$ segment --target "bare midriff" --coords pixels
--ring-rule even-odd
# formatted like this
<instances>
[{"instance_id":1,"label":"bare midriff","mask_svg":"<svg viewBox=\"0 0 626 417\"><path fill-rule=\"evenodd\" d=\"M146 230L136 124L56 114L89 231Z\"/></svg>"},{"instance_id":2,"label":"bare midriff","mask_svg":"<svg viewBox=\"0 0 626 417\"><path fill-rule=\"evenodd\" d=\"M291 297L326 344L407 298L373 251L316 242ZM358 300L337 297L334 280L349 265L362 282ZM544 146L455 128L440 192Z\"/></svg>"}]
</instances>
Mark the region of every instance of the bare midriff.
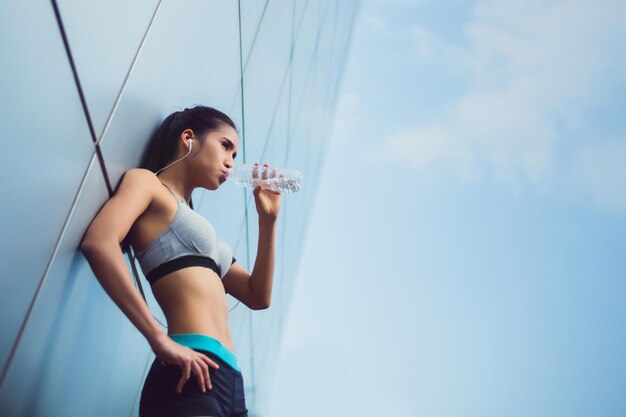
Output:
<instances>
[{"instance_id":1,"label":"bare midriff","mask_svg":"<svg viewBox=\"0 0 626 417\"><path fill-rule=\"evenodd\" d=\"M192 266L169 273L156 281L152 287L152 292L163 311L167 321L168 335L192 333L206 335L219 340L224 347L235 353L228 322L228 307L225 289L218 274L211 269L199 266Z\"/></svg>"},{"instance_id":2,"label":"bare midriff","mask_svg":"<svg viewBox=\"0 0 626 417\"><path fill-rule=\"evenodd\" d=\"M167 320L168 335L192 333L205 335L215 338L226 348L235 353L231 338L228 320L228 308L225 288L218 274L210 268L199 266L193 266L177 270L161 277L152 286L152 293L159 304ZM155 184L158 190L158 194L145 212L138 218L129 231L130 244L139 252L143 250L170 226L178 209L178 202L162 184Z\"/></svg>"}]
</instances>

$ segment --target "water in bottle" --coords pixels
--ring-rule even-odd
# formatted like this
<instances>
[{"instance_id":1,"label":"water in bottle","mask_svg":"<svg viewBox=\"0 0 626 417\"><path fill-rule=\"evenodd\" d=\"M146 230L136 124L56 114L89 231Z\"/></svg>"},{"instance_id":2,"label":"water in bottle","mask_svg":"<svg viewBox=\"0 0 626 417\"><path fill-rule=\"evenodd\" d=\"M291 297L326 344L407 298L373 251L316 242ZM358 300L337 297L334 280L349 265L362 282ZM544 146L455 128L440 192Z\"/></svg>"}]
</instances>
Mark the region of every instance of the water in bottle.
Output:
<instances>
[{"instance_id":1,"label":"water in bottle","mask_svg":"<svg viewBox=\"0 0 626 417\"><path fill-rule=\"evenodd\" d=\"M260 183L264 188L276 191L288 193L298 192L301 188L302 174L298 171L290 169L276 168L269 168L265 166L257 166L250 164L245 164L229 169L227 175L227 180L233 180L237 185L253 188Z\"/></svg>"}]
</instances>

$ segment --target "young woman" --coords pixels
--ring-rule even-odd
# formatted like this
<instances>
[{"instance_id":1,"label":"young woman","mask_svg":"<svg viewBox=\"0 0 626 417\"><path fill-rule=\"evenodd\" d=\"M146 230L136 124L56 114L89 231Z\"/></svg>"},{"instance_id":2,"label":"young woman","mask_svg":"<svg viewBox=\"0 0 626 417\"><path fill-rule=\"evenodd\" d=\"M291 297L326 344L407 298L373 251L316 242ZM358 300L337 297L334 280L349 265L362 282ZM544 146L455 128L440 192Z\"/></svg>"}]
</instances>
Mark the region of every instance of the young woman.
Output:
<instances>
[{"instance_id":1,"label":"young woman","mask_svg":"<svg viewBox=\"0 0 626 417\"><path fill-rule=\"evenodd\" d=\"M172 114L165 119L149 144L142 166L125 172L115 193L103 206L86 231L81 248L94 273L106 292L146 338L156 357L148 373L141 395L139 417L168 416L247 416L242 375L237 363L229 327L226 294L230 294L253 310L266 309L270 304L273 277L275 228L282 194L258 186L253 190L258 216L259 236L257 257L251 275L236 261L229 246L217 236L212 225L192 209L191 192L198 187L214 191L226 180L226 170L233 166L239 143L238 133L232 120L222 112L209 107L197 106ZM124 260L120 244L125 238L133 246L143 272L167 320L167 335L157 324L144 300L134 286ZM260 171L257 164L256 174L263 178L272 177L266 163Z\"/></svg>"}]
</instances>

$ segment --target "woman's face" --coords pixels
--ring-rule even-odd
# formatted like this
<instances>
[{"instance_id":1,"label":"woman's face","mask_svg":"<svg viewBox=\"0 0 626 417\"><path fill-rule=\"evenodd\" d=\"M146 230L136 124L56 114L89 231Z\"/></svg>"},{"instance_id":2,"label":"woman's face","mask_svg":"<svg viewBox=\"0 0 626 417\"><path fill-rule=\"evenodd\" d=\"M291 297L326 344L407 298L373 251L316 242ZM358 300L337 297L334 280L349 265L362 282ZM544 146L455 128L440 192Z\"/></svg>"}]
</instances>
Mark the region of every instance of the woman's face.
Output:
<instances>
[{"instance_id":1,"label":"woman's face","mask_svg":"<svg viewBox=\"0 0 626 417\"><path fill-rule=\"evenodd\" d=\"M226 181L226 172L228 168L232 168L234 164L234 160L237 155L239 140L236 130L226 124L219 129L208 133L205 137L198 153L190 162L194 161L193 171L195 179L200 187L215 190ZM195 147L197 142L194 138L192 150Z\"/></svg>"}]
</instances>

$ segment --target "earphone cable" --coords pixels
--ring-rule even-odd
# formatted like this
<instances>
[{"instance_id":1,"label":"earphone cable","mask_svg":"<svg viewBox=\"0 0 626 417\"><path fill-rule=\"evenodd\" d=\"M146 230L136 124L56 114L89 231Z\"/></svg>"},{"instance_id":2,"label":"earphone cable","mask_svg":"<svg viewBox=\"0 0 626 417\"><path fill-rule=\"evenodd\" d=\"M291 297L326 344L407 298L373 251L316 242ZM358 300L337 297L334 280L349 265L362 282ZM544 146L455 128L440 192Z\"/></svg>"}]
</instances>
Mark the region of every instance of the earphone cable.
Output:
<instances>
[{"instance_id":1,"label":"earphone cable","mask_svg":"<svg viewBox=\"0 0 626 417\"><path fill-rule=\"evenodd\" d=\"M178 162L188 156L192 149L192 143L193 139L192 138L188 138L189 149L187 154L184 156L175 161L160 169L154 174L157 175L163 170Z\"/></svg>"}]
</instances>

